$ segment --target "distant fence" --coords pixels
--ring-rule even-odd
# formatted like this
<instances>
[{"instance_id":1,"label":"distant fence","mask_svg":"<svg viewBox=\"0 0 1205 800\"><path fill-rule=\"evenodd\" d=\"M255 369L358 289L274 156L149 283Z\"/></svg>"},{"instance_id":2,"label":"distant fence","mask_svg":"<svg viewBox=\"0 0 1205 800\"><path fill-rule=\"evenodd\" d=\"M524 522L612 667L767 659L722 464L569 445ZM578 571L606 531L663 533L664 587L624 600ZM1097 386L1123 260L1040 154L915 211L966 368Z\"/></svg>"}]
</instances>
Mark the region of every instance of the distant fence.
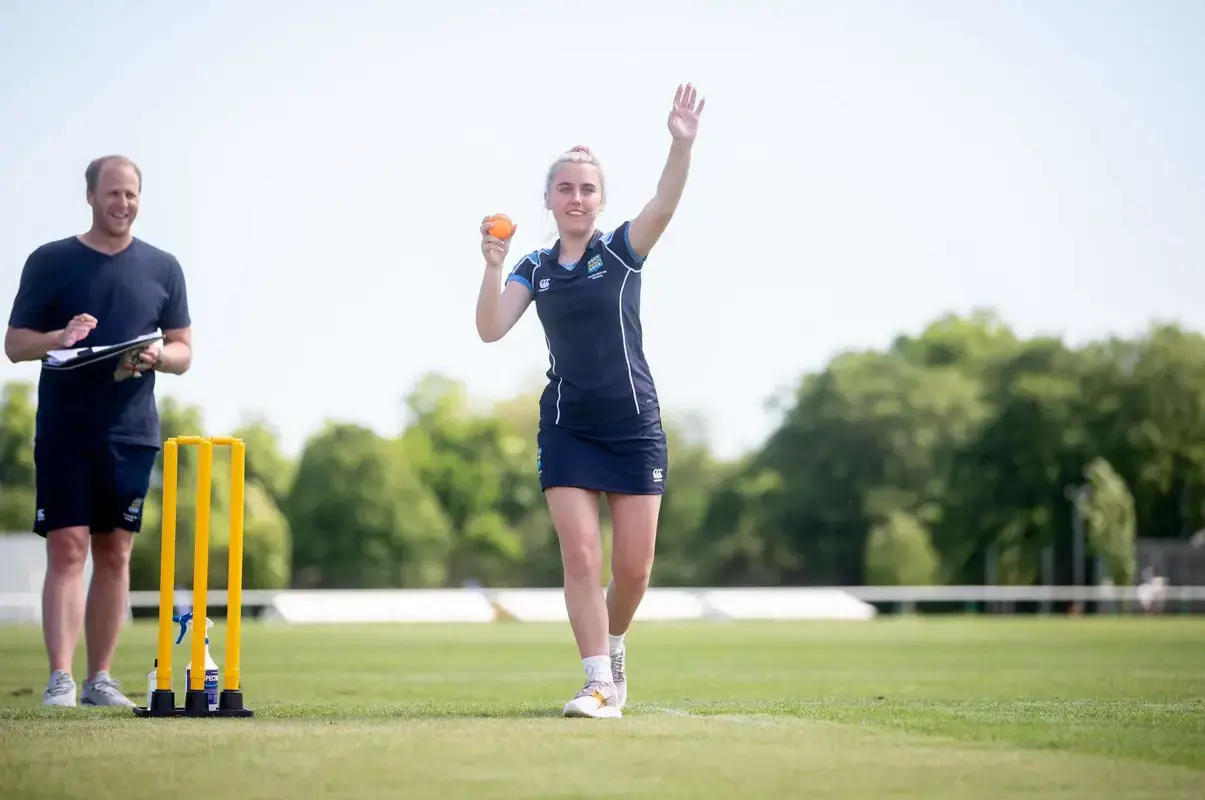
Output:
<instances>
[{"instance_id":1,"label":"distant fence","mask_svg":"<svg viewBox=\"0 0 1205 800\"><path fill-rule=\"evenodd\" d=\"M1205 612L1205 586L1181 587L1151 584L1140 586L957 586L770 588L651 588L636 617L644 621L735 620L871 620L883 613L939 612L943 611L998 614L1023 613L1178 614ZM243 614L259 620L303 624L375 622L567 622L561 589L465 589L331 590L244 591ZM40 618L40 594L35 592L0 593L0 622L37 622ZM152 618L158 613L158 591L131 592L131 617ZM208 615L223 618L228 595L223 589L208 592ZM182 587L174 597L179 608L188 608L192 594Z\"/></svg>"},{"instance_id":2,"label":"distant fence","mask_svg":"<svg viewBox=\"0 0 1205 800\"><path fill-rule=\"evenodd\" d=\"M993 585L721 588L651 588L638 612L637 619L669 621L706 620L871 620L883 613L1190 614L1205 614L1205 585L1173 585L1161 577L1149 577L1137 586L1009 586ZM419 590L248 590L243 593L243 610L249 618L299 623L422 622L568 621L560 588L502 589L466 588ZM0 535L0 623L37 623L41 617L41 587L45 569L45 541L31 534ZM130 617L154 617L158 611L158 590L131 592ZM211 590L208 595L210 617L224 617L227 595L225 590ZM182 586L175 596L177 607L188 607L192 595ZM90 572L91 560L87 560L85 582Z\"/></svg>"}]
</instances>

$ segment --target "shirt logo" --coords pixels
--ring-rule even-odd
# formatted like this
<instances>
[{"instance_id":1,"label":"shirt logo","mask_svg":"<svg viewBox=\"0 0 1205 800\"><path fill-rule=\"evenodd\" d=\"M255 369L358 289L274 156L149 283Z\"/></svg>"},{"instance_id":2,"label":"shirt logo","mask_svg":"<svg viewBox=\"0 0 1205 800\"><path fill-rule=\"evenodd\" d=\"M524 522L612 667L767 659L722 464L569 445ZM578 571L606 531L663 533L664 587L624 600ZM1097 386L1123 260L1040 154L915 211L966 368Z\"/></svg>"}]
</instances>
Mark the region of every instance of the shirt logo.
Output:
<instances>
[{"instance_id":1,"label":"shirt logo","mask_svg":"<svg viewBox=\"0 0 1205 800\"><path fill-rule=\"evenodd\" d=\"M603 268L603 261L600 254L596 254L587 261L587 271L590 279L595 279L601 277L607 273Z\"/></svg>"},{"instance_id":2,"label":"shirt logo","mask_svg":"<svg viewBox=\"0 0 1205 800\"><path fill-rule=\"evenodd\" d=\"M539 281L538 290L540 291L544 291L548 289L550 285L550 278L544 278Z\"/></svg>"}]
</instances>

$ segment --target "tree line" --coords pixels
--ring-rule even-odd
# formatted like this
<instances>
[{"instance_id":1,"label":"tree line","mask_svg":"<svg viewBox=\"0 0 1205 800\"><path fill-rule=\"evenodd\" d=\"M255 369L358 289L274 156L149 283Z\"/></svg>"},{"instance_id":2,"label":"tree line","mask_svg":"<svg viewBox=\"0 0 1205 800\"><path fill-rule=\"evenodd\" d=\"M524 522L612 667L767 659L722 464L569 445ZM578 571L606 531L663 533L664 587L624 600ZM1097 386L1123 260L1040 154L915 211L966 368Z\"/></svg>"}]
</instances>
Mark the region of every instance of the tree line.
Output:
<instances>
[{"instance_id":1,"label":"tree line","mask_svg":"<svg viewBox=\"0 0 1205 800\"><path fill-rule=\"evenodd\" d=\"M917 335L902 335L882 349L841 353L776 400L777 427L761 446L733 460L714 457L699 425L664 408L670 448L669 490L663 501L654 585L813 585L994 583L1031 584L1051 576L1057 584L1104 578L1133 583L1135 537L1188 538L1205 523L1205 336L1161 323L1132 338L1113 337L1075 347L1056 337L1021 338L992 313L938 318ZM560 585L559 550L535 473L536 392L491 405L472 402L460 382L430 374L403 401L409 418L397 433L385 435L351 422L329 421L311 436L296 459L285 456L269 419L251 419L234 431L207 431L201 410L165 397L159 402L163 436L228 432L247 441L244 574L246 588L333 588ZM0 403L0 531L29 531L32 518L35 388L26 382L9 382ZM217 448L213 475L210 586L225 587L230 495L228 449ZM158 473L145 508L144 531L136 541L131 579L135 589L157 589L162 486ZM190 585L197 453L184 447L180 460L177 565L179 584ZM1078 523L1084 532L1082 551L1071 534Z\"/></svg>"}]
</instances>

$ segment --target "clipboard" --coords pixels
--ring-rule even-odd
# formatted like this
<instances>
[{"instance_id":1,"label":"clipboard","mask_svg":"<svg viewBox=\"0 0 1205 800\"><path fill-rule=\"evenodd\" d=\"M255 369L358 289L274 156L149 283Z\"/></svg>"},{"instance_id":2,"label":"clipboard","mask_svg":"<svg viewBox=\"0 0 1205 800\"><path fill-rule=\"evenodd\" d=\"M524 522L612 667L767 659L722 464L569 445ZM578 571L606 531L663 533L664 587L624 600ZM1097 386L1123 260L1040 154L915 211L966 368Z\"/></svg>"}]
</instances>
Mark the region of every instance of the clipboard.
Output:
<instances>
[{"instance_id":1,"label":"clipboard","mask_svg":"<svg viewBox=\"0 0 1205 800\"><path fill-rule=\"evenodd\" d=\"M96 363L109 358L120 356L132 350L140 349L153 342L162 340L163 333L150 333L118 344L49 351L42 361L43 368L57 371L68 370Z\"/></svg>"}]
</instances>

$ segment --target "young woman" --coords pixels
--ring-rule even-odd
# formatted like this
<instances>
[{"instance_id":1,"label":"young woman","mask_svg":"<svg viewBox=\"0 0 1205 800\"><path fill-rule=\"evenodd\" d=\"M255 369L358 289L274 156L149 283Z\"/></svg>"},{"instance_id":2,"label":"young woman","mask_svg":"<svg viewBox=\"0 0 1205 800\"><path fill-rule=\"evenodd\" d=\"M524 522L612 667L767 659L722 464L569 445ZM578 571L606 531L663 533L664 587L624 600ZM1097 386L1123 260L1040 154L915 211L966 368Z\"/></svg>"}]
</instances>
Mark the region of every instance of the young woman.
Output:
<instances>
[{"instance_id":1,"label":"young woman","mask_svg":"<svg viewBox=\"0 0 1205 800\"><path fill-rule=\"evenodd\" d=\"M510 242L489 235L489 220L482 220L482 247L486 268L476 307L476 325L483 342L494 342L506 335L534 300L549 352L548 382L540 401L537 468L560 544L567 611L586 674L585 686L563 707L565 716L619 717L627 695L624 638L647 587L652 566L660 501L668 476L666 437L662 427L656 388L643 351L639 301L645 261L672 218L683 193L703 103L689 83L677 89L668 120L672 143L655 195L635 218L604 234L595 225L606 201L605 180L599 161L586 147L574 147L554 161L546 175L545 202L555 219L559 237L552 247L527 253L510 272L500 293L501 271ZM613 521L612 579L604 596L601 590L602 551L599 520L599 496L605 493Z\"/></svg>"}]
</instances>

